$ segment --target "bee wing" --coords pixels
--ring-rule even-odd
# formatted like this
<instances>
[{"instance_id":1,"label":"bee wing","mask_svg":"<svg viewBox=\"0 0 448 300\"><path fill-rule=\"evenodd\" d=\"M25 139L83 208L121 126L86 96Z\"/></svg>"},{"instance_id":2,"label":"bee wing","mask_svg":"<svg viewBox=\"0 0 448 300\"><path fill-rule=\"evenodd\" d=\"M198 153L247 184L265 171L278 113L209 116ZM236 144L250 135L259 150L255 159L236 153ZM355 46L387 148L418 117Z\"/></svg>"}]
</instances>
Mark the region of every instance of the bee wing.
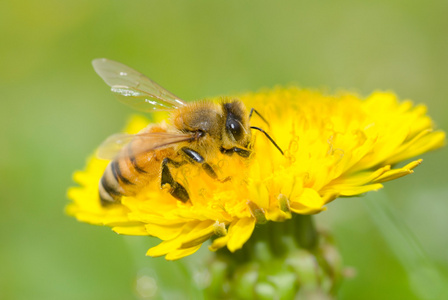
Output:
<instances>
[{"instance_id":1,"label":"bee wing","mask_svg":"<svg viewBox=\"0 0 448 300\"><path fill-rule=\"evenodd\" d=\"M185 106L185 103L179 98L139 72L123 64L103 58L92 60L92 64L97 74L111 87L111 91L116 95L120 101L138 110L146 112L169 110Z\"/></svg>"},{"instance_id":2,"label":"bee wing","mask_svg":"<svg viewBox=\"0 0 448 300\"><path fill-rule=\"evenodd\" d=\"M126 151L122 151L124 147L132 142L132 154L135 155L153 150L165 148L171 145L183 142L195 140L194 134L171 133L165 132L149 132L151 133L133 134L115 134L107 138L100 146L97 151L97 157L103 159L111 160L119 156L130 155Z\"/></svg>"}]
</instances>

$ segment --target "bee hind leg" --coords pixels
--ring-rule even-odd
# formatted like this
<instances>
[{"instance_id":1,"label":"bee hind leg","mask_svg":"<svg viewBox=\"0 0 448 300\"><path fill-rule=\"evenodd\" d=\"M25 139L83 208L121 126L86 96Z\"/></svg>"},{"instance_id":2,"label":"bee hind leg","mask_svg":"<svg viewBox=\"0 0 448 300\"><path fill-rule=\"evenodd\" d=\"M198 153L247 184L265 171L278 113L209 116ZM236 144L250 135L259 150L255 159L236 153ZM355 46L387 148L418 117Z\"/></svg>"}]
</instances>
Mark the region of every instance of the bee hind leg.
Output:
<instances>
[{"instance_id":1,"label":"bee hind leg","mask_svg":"<svg viewBox=\"0 0 448 300\"><path fill-rule=\"evenodd\" d=\"M189 195L186 189L179 183L175 181L171 174L170 170L168 166L168 163L172 164L174 167L178 167L184 164L186 162L176 162L168 158L165 158L162 163L161 181L161 185L162 189L166 184L170 184L170 189L169 191L172 196L177 199L185 203L189 200Z\"/></svg>"}]
</instances>

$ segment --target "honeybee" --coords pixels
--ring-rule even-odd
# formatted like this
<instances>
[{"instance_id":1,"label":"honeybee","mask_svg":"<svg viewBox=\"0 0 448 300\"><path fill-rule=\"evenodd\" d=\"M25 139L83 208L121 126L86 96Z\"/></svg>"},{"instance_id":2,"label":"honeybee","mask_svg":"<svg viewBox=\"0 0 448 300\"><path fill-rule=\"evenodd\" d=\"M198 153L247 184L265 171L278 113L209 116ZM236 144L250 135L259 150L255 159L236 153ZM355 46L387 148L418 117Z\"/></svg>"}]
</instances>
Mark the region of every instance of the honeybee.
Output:
<instances>
[{"instance_id":1,"label":"honeybee","mask_svg":"<svg viewBox=\"0 0 448 300\"><path fill-rule=\"evenodd\" d=\"M189 202L189 195L185 187L172 177L172 168L178 168L185 164L193 164L199 166L213 179L224 182L231 178L219 178L212 165L208 163L209 159L220 153L228 155L237 155L246 159L252 154L251 137L251 128L263 132L266 136L283 155L282 150L263 129L249 125L249 120L254 112L267 122L254 108L248 113L243 103L239 99L224 100L220 103L201 101L187 103L137 71L120 63L103 58L92 61L95 72L111 87L112 92L117 95L120 101L144 112L171 111L171 126L150 125L137 134L117 134L110 137L99 147L98 154L100 158L111 159L99 183L99 198L103 206L120 202L122 196L134 196L152 181L160 180L160 188L167 186L170 194L181 202Z\"/></svg>"}]
</instances>

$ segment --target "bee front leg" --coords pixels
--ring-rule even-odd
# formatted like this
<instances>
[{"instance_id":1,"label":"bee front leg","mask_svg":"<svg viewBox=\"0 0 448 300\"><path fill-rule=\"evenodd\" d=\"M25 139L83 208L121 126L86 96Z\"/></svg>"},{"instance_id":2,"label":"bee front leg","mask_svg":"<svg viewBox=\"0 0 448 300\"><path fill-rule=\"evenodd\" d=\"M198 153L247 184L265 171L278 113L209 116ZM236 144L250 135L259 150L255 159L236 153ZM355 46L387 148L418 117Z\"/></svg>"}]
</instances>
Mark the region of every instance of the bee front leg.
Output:
<instances>
[{"instance_id":1,"label":"bee front leg","mask_svg":"<svg viewBox=\"0 0 448 300\"><path fill-rule=\"evenodd\" d=\"M196 163L202 164L201 165L203 170L212 178L219 181L224 182L229 180L230 178L228 177L222 180L218 179L218 177L216 173L210 164L208 164L202 156L197 152L189 148L185 147L184 146L181 150L188 158L190 160Z\"/></svg>"},{"instance_id":2,"label":"bee front leg","mask_svg":"<svg viewBox=\"0 0 448 300\"><path fill-rule=\"evenodd\" d=\"M251 151L242 148L234 147L230 149L221 148L221 153L228 155L231 155L235 153L240 156L246 158L250 156L251 152Z\"/></svg>"},{"instance_id":3,"label":"bee front leg","mask_svg":"<svg viewBox=\"0 0 448 300\"><path fill-rule=\"evenodd\" d=\"M161 180L161 187L163 188L165 184L169 184L170 185L170 189L169 191L172 196L177 199L185 203L189 200L189 195L186 189L179 183L175 181L171 174L168 164L169 163L175 167L179 167L184 164L186 163L184 162L176 162L172 160L169 158L165 158L162 163Z\"/></svg>"}]
</instances>

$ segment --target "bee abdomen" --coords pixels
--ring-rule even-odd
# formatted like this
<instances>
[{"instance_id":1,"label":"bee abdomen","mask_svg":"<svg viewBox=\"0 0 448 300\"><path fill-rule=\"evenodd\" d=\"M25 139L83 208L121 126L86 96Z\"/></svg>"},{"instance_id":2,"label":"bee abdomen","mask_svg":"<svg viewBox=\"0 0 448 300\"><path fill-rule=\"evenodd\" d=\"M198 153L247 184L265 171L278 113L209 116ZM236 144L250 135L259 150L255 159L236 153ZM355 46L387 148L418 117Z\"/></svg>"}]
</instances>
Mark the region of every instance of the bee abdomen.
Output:
<instances>
[{"instance_id":1,"label":"bee abdomen","mask_svg":"<svg viewBox=\"0 0 448 300\"><path fill-rule=\"evenodd\" d=\"M123 176L122 172L120 168L119 162L118 160L114 160L107 166L109 167L110 166L112 174L113 174L114 178L117 183L120 182L125 185L134 185L134 183L124 176Z\"/></svg>"},{"instance_id":2,"label":"bee abdomen","mask_svg":"<svg viewBox=\"0 0 448 300\"><path fill-rule=\"evenodd\" d=\"M120 182L125 185L132 185L133 183L123 176L120 169L118 161L115 160L108 164L102 177L99 183L99 195L101 203L103 206L114 203L119 202L121 198L122 194L120 186Z\"/></svg>"},{"instance_id":3,"label":"bee abdomen","mask_svg":"<svg viewBox=\"0 0 448 300\"><path fill-rule=\"evenodd\" d=\"M105 177L103 176L99 184L99 195L100 201L103 206L105 206L109 204L115 203L119 201L122 195L113 188L107 184L106 180L104 180Z\"/></svg>"},{"instance_id":4,"label":"bee abdomen","mask_svg":"<svg viewBox=\"0 0 448 300\"><path fill-rule=\"evenodd\" d=\"M133 153L131 147L128 148L129 154L129 159L134 170L138 173L143 174L147 174L148 172L141 167L137 161L137 159Z\"/></svg>"}]
</instances>

